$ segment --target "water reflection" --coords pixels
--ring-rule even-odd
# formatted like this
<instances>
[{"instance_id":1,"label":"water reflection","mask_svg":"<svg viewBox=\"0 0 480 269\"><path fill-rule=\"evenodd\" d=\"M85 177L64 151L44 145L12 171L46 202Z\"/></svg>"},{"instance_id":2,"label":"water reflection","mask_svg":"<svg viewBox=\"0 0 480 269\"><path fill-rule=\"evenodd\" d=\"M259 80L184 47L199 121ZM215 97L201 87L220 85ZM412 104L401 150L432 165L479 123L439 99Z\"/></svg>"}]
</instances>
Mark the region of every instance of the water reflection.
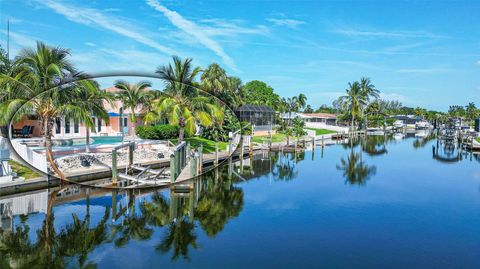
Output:
<instances>
[{"instance_id":1,"label":"water reflection","mask_svg":"<svg viewBox=\"0 0 480 269\"><path fill-rule=\"evenodd\" d=\"M112 243L117 248L124 247L132 241L144 241L151 240L156 231L163 227L163 234L155 248L162 254L171 253L172 261L181 258L189 260L189 250L198 248L196 227L200 226L207 236L214 237L223 230L229 220L239 215L243 208L243 190L234 185L234 180L228 178L228 167L222 167L217 173L167 192L158 190L150 194L131 189L123 192L124 197L117 201L119 196L117 189L112 192L110 205L105 207L104 216L95 224L91 224L90 205L90 193L92 189L85 189L75 186L69 186L50 193L45 216L41 228L36 231L36 238L31 234L27 216L17 225L13 225L13 216L9 219L12 223L0 229L0 268L62 268L66 267L83 268L95 267L94 263L88 261L88 254L103 243ZM56 202L64 200L66 190L72 195L85 198L86 217L80 218L77 212L73 213L69 223L55 230L55 215L53 208ZM106 190L97 189L95 194L105 195Z\"/></svg>"},{"instance_id":2,"label":"water reflection","mask_svg":"<svg viewBox=\"0 0 480 269\"><path fill-rule=\"evenodd\" d=\"M118 251L139 246L146 246L163 259L174 260L182 264L183 260L197 260L201 249L212 248L212 244L202 244L208 239L225 244L219 234L235 234L236 229L225 229L231 220L241 216L259 218L258 211L268 215L271 210L249 211L256 206L261 209L262 205L253 204L245 205L251 198L243 192L252 191L252 184L239 185L246 180L252 183L268 178L284 187L290 182L289 186L309 197L317 197L322 202L322 195L310 196L310 189L321 183L316 191L332 196L324 186L329 183L336 190L348 187L348 191L355 192L357 188L350 188L350 185L363 186L376 184L372 179L377 173L377 164L382 163L378 176L385 175L388 167L409 157L412 147L412 138L418 159L432 162L430 148L431 144L434 159L439 161L439 156L456 160L463 159L469 153L459 151L457 147L434 140L431 136L406 138L411 139L402 146L398 141L398 136L381 136L351 139L343 147L337 146L316 149L325 151L326 160L317 159L313 160L307 155L315 152L289 153L265 152L243 160L233 160L230 166L221 167L204 176L200 180L165 190L110 190L80 187L71 185L51 191L46 191L0 199L0 211L2 218L0 233L0 268L94 268L97 261L110 266L110 261L99 259L94 253L105 251L101 246ZM283 205L289 211L283 211L282 215L294 219L311 216L310 212L304 215L291 204L301 203L302 197L290 196L290 191L283 188L272 188L261 181L255 187L260 201L265 193L272 195L264 200L279 198L268 206L282 204L286 196L292 201ZM304 180L301 187L308 186L308 193L297 185L295 179L305 179L305 174L313 175L318 165L327 165L322 168L326 176L332 176L336 180ZM391 177L397 180L391 183L402 184L405 175L412 176L411 172ZM268 222L279 216L278 212L264 220ZM315 169L301 170L309 165ZM318 232L318 226L314 226L311 231ZM403 149L410 150L399 157ZM62 214L62 206L69 214ZM253 242L257 238L246 238ZM384 164L390 158L391 164ZM372 191L379 189L380 183ZM478 155L472 155L479 161ZM150 258L153 254L144 254ZM389 175L385 180L391 180ZM335 207L332 212L339 210ZM279 223L285 220L278 219Z\"/></svg>"}]
</instances>

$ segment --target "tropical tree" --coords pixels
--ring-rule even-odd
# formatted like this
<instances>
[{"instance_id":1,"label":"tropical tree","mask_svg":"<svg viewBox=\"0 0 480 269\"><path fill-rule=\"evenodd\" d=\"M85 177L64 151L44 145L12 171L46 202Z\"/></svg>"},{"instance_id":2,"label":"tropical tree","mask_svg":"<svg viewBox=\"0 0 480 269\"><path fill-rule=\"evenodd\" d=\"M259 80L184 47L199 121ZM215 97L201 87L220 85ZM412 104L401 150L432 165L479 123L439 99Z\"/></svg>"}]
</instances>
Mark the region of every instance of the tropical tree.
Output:
<instances>
[{"instance_id":1,"label":"tropical tree","mask_svg":"<svg viewBox=\"0 0 480 269\"><path fill-rule=\"evenodd\" d=\"M62 48L54 48L38 41L35 49L24 49L20 52L19 61L25 68L25 75L20 77L0 76L0 84L8 83L20 93L3 105L8 108L20 108L16 113L17 117L28 114L33 114L38 117L42 125L44 139L44 143L46 150L47 159L55 173L62 179L66 178L55 163L52 152L52 133L55 118L62 117L78 119L90 112L85 110L87 106L84 100L78 98L78 83L74 81L84 78L83 75L77 71L73 65L68 61L69 51ZM8 112L11 116L14 112Z\"/></svg>"},{"instance_id":2,"label":"tropical tree","mask_svg":"<svg viewBox=\"0 0 480 269\"><path fill-rule=\"evenodd\" d=\"M300 93L297 97L298 109L302 109L305 108L307 99L306 95L302 93Z\"/></svg>"},{"instance_id":3,"label":"tropical tree","mask_svg":"<svg viewBox=\"0 0 480 269\"><path fill-rule=\"evenodd\" d=\"M109 122L109 116L104 106L104 102L109 102L113 106L114 95L108 92L99 89L99 84L95 81L87 80L83 80L78 83L76 98L83 101L78 103L78 105L83 107L79 110L83 113L78 113L78 117L77 120L83 122L86 128L86 151L89 152L90 138L90 131L94 129L95 127L94 121L92 117L93 116L104 121L108 124Z\"/></svg>"},{"instance_id":4,"label":"tropical tree","mask_svg":"<svg viewBox=\"0 0 480 269\"><path fill-rule=\"evenodd\" d=\"M245 84L243 88L243 94L245 103L249 104L264 105L277 109L280 104L281 99L279 95L275 93L273 88L268 85L264 82L256 80L254 80Z\"/></svg>"},{"instance_id":5,"label":"tropical tree","mask_svg":"<svg viewBox=\"0 0 480 269\"><path fill-rule=\"evenodd\" d=\"M343 110L350 119L351 121L351 127L354 128L356 119L362 117L362 112L363 106L365 106L368 100L364 94L363 94L361 86L359 82L356 81L352 83L349 83L349 87L346 91L346 95L339 98L339 102Z\"/></svg>"},{"instance_id":6,"label":"tropical tree","mask_svg":"<svg viewBox=\"0 0 480 269\"><path fill-rule=\"evenodd\" d=\"M145 110L153 96L148 89L153 85L148 81L141 81L131 85L128 81L120 80L115 82L115 87L121 90L118 94L119 99L122 101L124 108L130 109L130 121L134 123L136 122L136 115L135 115L137 108Z\"/></svg>"},{"instance_id":7,"label":"tropical tree","mask_svg":"<svg viewBox=\"0 0 480 269\"><path fill-rule=\"evenodd\" d=\"M223 121L223 113L220 107L208 97L199 95L195 78L200 71L198 67L192 68L192 58L181 60L178 56L173 56L173 63L166 66L159 67L156 72L166 84L165 95L155 101L154 113L150 113L146 116L145 121L152 121L158 118L167 117L170 124L174 124L179 126L179 142L183 142L185 133L192 134L195 132L197 123L207 127L211 126L216 123L220 125Z\"/></svg>"},{"instance_id":8,"label":"tropical tree","mask_svg":"<svg viewBox=\"0 0 480 269\"><path fill-rule=\"evenodd\" d=\"M292 124L293 134L296 138L298 142L298 139L307 133L306 132L304 129L305 125L305 124L304 120L299 117L295 117L293 120Z\"/></svg>"},{"instance_id":9,"label":"tropical tree","mask_svg":"<svg viewBox=\"0 0 480 269\"><path fill-rule=\"evenodd\" d=\"M466 117L471 121L472 121L478 117L480 113L475 104L476 103L471 102L465 107Z\"/></svg>"},{"instance_id":10,"label":"tropical tree","mask_svg":"<svg viewBox=\"0 0 480 269\"><path fill-rule=\"evenodd\" d=\"M202 90L208 92L217 97L221 96L227 87L227 78L226 71L222 68L216 63L211 63L203 72L201 76L201 86Z\"/></svg>"}]
</instances>

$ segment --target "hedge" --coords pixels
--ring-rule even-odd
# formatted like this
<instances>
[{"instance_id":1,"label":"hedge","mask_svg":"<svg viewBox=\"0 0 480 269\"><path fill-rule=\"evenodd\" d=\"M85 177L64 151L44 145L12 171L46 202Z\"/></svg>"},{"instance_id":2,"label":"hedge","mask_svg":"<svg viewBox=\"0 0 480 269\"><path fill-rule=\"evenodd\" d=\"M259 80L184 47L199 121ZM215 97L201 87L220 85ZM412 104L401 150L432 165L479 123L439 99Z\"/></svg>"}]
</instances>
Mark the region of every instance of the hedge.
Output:
<instances>
[{"instance_id":1,"label":"hedge","mask_svg":"<svg viewBox=\"0 0 480 269\"><path fill-rule=\"evenodd\" d=\"M179 132L179 127L176 125L168 125L164 124L166 125L144 126L137 126L136 129L136 135L143 139L162 140L177 138L178 138Z\"/></svg>"}]
</instances>

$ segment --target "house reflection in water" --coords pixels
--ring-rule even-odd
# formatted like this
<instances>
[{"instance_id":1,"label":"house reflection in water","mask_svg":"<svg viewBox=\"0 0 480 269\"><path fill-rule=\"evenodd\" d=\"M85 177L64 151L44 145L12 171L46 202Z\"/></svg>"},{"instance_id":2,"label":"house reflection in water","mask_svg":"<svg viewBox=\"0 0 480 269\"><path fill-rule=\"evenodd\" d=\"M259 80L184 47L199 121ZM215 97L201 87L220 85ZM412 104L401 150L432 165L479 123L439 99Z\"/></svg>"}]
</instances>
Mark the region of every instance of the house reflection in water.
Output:
<instances>
[{"instance_id":1,"label":"house reflection in water","mask_svg":"<svg viewBox=\"0 0 480 269\"><path fill-rule=\"evenodd\" d=\"M49 193L48 190L44 190L20 196L2 197L0 200L0 205L1 227L4 230L12 230L14 226L13 220L15 216L32 214L35 213L46 213L48 205L48 197Z\"/></svg>"}]
</instances>

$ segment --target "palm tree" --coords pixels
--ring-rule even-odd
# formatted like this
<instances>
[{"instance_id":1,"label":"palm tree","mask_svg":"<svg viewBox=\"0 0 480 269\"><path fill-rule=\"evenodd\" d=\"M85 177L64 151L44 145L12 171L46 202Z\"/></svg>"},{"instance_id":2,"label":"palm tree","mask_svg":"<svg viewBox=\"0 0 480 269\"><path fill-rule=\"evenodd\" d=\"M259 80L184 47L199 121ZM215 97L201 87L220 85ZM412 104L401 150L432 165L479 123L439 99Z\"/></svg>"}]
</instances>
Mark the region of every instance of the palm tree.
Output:
<instances>
[{"instance_id":1,"label":"palm tree","mask_svg":"<svg viewBox=\"0 0 480 269\"><path fill-rule=\"evenodd\" d=\"M130 109L130 121L135 124L136 120L136 116L135 113L138 107L143 110L147 110L148 104L152 98L152 94L147 89L153 85L148 81L141 81L131 85L128 81L120 80L115 82L115 87L120 89L118 96L122 102L124 107Z\"/></svg>"},{"instance_id":2,"label":"palm tree","mask_svg":"<svg viewBox=\"0 0 480 269\"><path fill-rule=\"evenodd\" d=\"M282 101L284 109L288 112L289 117L288 118L288 125L290 125L291 121L291 116L292 112L298 111L299 107L298 97L289 97L287 98L282 98Z\"/></svg>"},{"instance_id":3,"label":"palm tree","mask_svg":"<svg viewBox=\"0 0 480 269\"><path fill-rule=\"evenodd\" d=\"M346 91L346 95L339 98L340 103L342 107L342 110L346 111L347 115L351 118L351 127L354 128L355 124L355 119L361 116L362 112L362 107L366 104L367 100L365 95L362 92L361 86L359 82L356 81L352 83L349 83L349 87Z\"/></svg>"},{"instance_id":4,"label":"palm tree","mask_svg":"<svg viewBox=\"0 0 480 269\"><path fill-rule=\"evenodd\" d=\"M83 75L77 72L73 65L68 61L69 51L62 48L56 48L50 47L41 42L37 42L36 49L25 49L21 51L19 58L20 63L26 68L26 74L21 77L16 77L0 76L0 83L8 83L21 93L16 96L7 103L14 104L15 108L22 107L16 112L17 116L32 114L38 116L42 126L46 151L47 159L55 173L63 180L67 179L59 169L54 160L52 152L52 133L55 118L61 116L78 118L82 114L86 114L84 100L71 97L77 97L78 88L77 87L78 83L74 82L64 83L67 81L74 81L83 78Z\"/></svg>"},{"instance_id":5,"label":"palm tree","mask_svg":"<svg viewBox=\"0 0 480 269\"><path fill-rule=\"evenodd\" d=\"M208 92L217 97L220 97L225 90L227 86L227 78L226 71L222 68L216 63L213 63L208 66L208 68L204 70L203 74L201 76L201 86L202 90Z\"/></svg>"},{"instance_id":6,"label":"palm tree","mask_svg":"<svg viewBox=\"0 0 480 269\"><path fill-rule=\"evenodd\" d=\"M306 105L307 98L305 94L301 93L300 93L297 98L298 106L298 108L304 108Z\"/></svg>"},{"instance_id":7,"label":"palm tree","mask_svg":"<svg viewBox=\"0 0 480 269\"><path fill-rule=\"evenodd\" d=\"M469 120L472 121L476 118L477 118L479 114L479 110L476 108L475 103L471 102L470 102L465 108L466 115Z\"/></svg>"},{"instance_id":8,"label":"palm tree","mask_svg":"<svg viewBox=\"0 0 480 269\"><path fill-rule=\"evenodd\" d=\"M90 130L95 128L94 121L92 117L93 116L104 121L108 124L109 122L109 117L108 113L104 107L104 100L110 103L112 107L114 106L113 102L114 96L110 93L103 90L100 90L97 82L89 80L83 80L79 81L78 94L78 99L83 100L79 104L85 106L81 108L81 112L85 113L79 113L77 120L83 122L86 128L86 152L89 152L90 138Z\"/></svg>"},{"instance_id":9,"label":"palm tree","mask_svg":"<svg viewBox=\"0 0 480 269\"><path fill-rule=\"evenodd\" d=\"M10 59L8 54L0 47L0 126L7 126L13 116L17 121L21 118L17 116L22 114L20 113L13 114L24 104L18 100L26 94L26 87L20 87L16 81L23 81L27 73L27 69L25 67L20 61L18 57L13 60ZM6 135L11 129L7 131L5 127L1 127L0 130L0 135Z\"/></svg>"},{"instance_id":10,"label":"palm tree","mask_svg":"<svg viewBox=\"0 0 480 269\"><path fill-rule=\"evenodd\" d=\"M166 116L170 124L179 125L179 134L178 141L183 142L185 133L192 134L195 132L197 123L207 127L212 126L216 121L219 125L223 120L223 113L219 106L212 102L211 98L200 96L196 87L195 78L201 69L197 68L192 68L192 59L188 58L183 61L178 57L174 55L173 60L173 65L159 67L156 72L166 84L165 94L167 95L156 100L155 109L156 115L152 113L144 120L148 121L152 121L159 117L162 118Z\"/></svg>"}]
</instances>

